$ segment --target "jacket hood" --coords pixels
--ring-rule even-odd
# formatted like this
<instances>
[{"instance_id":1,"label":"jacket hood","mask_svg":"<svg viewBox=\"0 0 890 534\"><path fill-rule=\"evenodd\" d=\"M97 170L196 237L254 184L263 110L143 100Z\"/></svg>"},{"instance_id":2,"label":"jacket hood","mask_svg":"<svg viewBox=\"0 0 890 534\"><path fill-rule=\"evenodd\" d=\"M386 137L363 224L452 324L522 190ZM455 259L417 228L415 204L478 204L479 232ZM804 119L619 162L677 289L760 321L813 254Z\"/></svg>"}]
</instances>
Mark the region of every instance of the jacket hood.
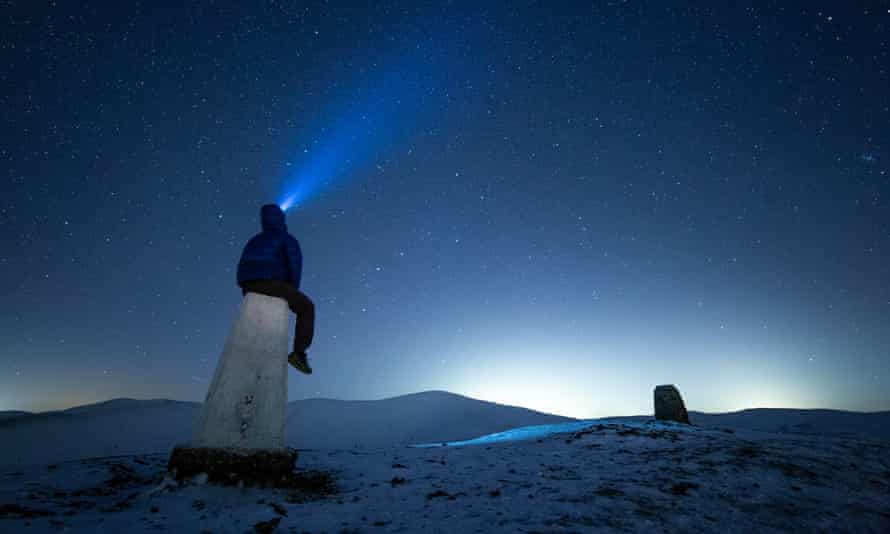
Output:
<instances>
[{"instance_id":1,"label":"jacket hood","mask_svg":"<svg viewBox=\"0 0 890 534\"><path fill-rule=\"evenodd\" d=\"M272 204L267 204L261 207L261 223L263 231L285 231L287 230L284 213L278 205Z\"/></svg>"}]
</instances>

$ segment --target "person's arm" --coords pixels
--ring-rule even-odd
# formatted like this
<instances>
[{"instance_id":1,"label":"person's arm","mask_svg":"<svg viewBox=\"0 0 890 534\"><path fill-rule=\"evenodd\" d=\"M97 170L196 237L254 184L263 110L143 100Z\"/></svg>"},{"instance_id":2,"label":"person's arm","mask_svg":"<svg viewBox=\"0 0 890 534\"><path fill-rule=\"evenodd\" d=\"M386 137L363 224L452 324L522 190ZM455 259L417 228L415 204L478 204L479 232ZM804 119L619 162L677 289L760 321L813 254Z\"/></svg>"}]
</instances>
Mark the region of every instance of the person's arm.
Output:
<instances>
[{"instance_id":1,"label":"person's arm","mask_svg":"<svg viewBox=\"0 0 890 534\"><path fill-rule=\"evenodd\" d=\"M285 250L291 281L295 288L299 289L301 280L302 270L302 255L299 243L294 237L288 235L285 244Z\"/></svg>"}]
</instances>

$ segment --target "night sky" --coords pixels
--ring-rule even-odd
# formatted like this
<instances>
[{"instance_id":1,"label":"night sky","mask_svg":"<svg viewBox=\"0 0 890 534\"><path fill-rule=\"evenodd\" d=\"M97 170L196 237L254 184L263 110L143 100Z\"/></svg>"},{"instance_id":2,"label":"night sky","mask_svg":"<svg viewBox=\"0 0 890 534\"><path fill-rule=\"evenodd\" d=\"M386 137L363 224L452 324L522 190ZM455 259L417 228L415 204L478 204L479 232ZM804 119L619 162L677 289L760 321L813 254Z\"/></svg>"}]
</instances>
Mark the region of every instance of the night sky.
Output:
<instances>
[{"instance_id":1,"label":"night sky","mask_svg":"<svg viewBox=\"0 0 890 534\"><path fill-rule=\"evenodd\" d=\"M303 290L315 300L319 315L309 377L290 371L290 398L372 399L437 389L579 417L651 413L654 385L677 383L691 410L724 411L755 407L818 407L873 411L890 409L890 12L885 2L759 2L757 8L659 2L448 2L442 6L364 2L187 2L45 2L0 1L2 195L0 201L0 409L46 410L120 397L202 400L241 299L234 272L243 244L259 230L258 207L297 195L287 223L304 251Z\"/></svg>"}]
</instances>

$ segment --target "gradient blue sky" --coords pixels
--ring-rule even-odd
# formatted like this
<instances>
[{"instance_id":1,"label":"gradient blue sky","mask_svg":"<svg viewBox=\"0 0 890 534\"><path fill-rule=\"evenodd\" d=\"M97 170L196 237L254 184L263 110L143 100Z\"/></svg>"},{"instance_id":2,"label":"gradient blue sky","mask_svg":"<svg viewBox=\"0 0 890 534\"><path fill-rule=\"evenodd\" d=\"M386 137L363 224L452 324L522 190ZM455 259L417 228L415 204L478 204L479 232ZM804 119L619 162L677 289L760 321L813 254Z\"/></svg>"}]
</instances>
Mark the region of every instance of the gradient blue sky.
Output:
<instances>
[{"instance_id":1,"label":"gradient blue sky","mask_svg":"<svg viewBox=\"0 0 890 534\"><path fill-rule=\"evenodd\" d=\"M202 399L241 297L233 278L241 247L258 229L258 207L301 189L308 194L288 214L289 227L304 247L304 290L317 301L318 319L312 377L291 374L290 398L372 399L434 388L579 417L650 413L654 385L677 383L692 410L723 411L754 407L822 407L872 411L890 409L890 174L890 68L887 6L817 2L729 7L695 3L450 3L440 8L388 2L357 7L348 2L223 2L171 5L25 2L3 8L1 152L4 174L0 199L0 409L48 410L116 397Z\"/></svg>"}]
</instances>

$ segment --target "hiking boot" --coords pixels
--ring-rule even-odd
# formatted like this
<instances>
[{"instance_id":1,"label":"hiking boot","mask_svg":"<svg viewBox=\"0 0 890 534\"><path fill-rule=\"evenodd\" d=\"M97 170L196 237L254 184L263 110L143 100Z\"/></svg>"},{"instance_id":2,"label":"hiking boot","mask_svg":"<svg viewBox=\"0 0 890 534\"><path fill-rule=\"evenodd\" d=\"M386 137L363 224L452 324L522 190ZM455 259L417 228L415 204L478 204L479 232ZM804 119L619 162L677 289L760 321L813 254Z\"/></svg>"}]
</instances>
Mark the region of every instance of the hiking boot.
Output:
<instances>
[{"instance_id":1,"label":"hiking boot","mask_svg":"<svg viewBox=\"0 0 890 534\"><path fill-rule=\"evenodd\" d=\"M299 371L305 374L312 374L312 370L308 363L308 359L305 352L298 353L293 351L288 357L288 363Z\"/></svg>"}]
</instances>

